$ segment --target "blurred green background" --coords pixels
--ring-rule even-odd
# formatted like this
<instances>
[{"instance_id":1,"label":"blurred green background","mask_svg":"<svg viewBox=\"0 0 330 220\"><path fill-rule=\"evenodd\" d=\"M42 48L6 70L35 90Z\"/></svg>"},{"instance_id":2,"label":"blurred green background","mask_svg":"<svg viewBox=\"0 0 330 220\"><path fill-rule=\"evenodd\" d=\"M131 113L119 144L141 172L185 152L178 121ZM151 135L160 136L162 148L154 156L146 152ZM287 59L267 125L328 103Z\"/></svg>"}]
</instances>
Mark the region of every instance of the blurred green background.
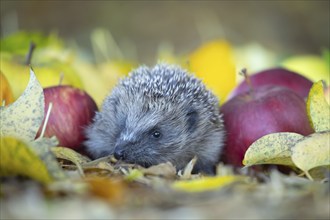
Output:
<instances>
[{"instance_id":1,"label":"blurred green background","mask_svg":"<svg viewBox=\"0 0 330 220\"><path fill-rule=\"evenodd\" d=\"M205 41L216 38L225 38L234 45L238 46L253 42L257 43L279 54L290 54L313 53L319 54L322 48L329 48L329 23L330 19L329 12L329 1L312 0L308 1L272 1L268 0L262 1L17 1L1 0L1 37L4 37L18 30L38 30L47 33L55 29L60 36L68 40L72 40L87 51L91 50L91 32L97 28L103 28L108 29L126 57L146 63L155 62L155 57L160 45L172 48L175 53L184 53L195 48Z\"/></svg>"}]
</instances>

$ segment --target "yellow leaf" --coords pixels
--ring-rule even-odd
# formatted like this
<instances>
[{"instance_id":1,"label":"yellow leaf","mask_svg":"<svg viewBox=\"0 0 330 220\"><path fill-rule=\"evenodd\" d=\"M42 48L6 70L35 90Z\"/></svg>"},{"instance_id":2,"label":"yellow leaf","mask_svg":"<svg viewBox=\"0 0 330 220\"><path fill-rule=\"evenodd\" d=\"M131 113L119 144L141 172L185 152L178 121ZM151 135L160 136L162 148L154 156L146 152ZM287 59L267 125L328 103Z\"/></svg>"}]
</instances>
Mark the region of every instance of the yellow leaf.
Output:
<instances>
[{"instance_id":1,"label":"yellow leaf","mask_svg":"<svg viewBox=\"0 0 330 220\"><path fill-rule=\"evenodd\" d=\"M216 190L233 183L236 182L240 182L246 180L246 177L240 176L217 176L215 177L204 177L200 179L190 180L182 180L174 182L172 185L173 188L179 190L189 192L201 192L205 191Z\"/></svg>"},{"instance_id":2,"label":"yellow leaf","mask_svg":"<svg viewBox=\"0 0 330 220\"><path fill-rule=\"evenodd\" d=\"M317 132L330 130L330 107L325 98L322 81L317 81L319 82L314 83L311 89L310 90L307 101L307 112L310 123L313 129Z\"/></svg>"},{"instance_id":3,"label":"yellow leaf","mask_svg":"<svg viewBox=\"0 0 330 220\"><path fill-rule=\"evenodd\" d=\"M325 80L329 85L330 81L329 66L327 61L323 58L321 56L311 55L305 54L307 55L301 55L290 57L282 62L282 66L290 70L298 73L310 79L315 82L321 80Z\"/></svg>"},{"instance_id":4,"label":"yellow leaf","mask_svg":"<svg viewBox=\"0 0 330 220\"><path fill-rule=\"evenodd\" d=\"M330 166L330 131L326 131L324 132L318 132L303 138L292 148L292 160L296 166L302 170L308 175L308 171L313 168L321 166Z\"/></svg>"},{"instance_id":5,"label":"yellow leaf","mask_svg":"<svg viewBox=\"0 0 330 220\"><path fill-rule=\"evenodd\" d=\"M0 156L0 176L17 175L23 175L39 181L43 183L50 183L53 179L47 169L46 165L31 148L29 148L28 144L14 138L8 137L1 137Z\"/></svg>"},{"instance_id":6,"label":"yellow leaf","mask_svg":"<svg viewBox=\"0 0 330 220\"><path fill-rule=\"evenodd\" d=\"M191 54L189 58L189 63L190 71L194 72L197 77L201 78L208 88L213 91L215 95L217 95L220 100L224 100L236 84L236 78L235 67L232 49L229 43L223 40L218 40L207 43L203 45Z\"/></svg>"},{"instance_id":7,"label":"yellow leaf","mask_svg":"<svg viewBox=\"0 0 330 220\"><path fill-rule=\"evenodd\" d=\"M11 136L19 138L25 141L30 141L34 140L38 130L43 120L44 114L44 97L43 90L41 86L36 78L34 73L32 69L30 69L30 80L25 90L21 96L15 102L8 106L4 107L0 107L0 113L1 135L4 136Z\"/></svg>"},{"instance_id":8,"label":"yellow leaf","mask_svg":"<svg viewBox=\"0 0 330 220\"><path fill-rule=\"evenodd\" d=\"M13 94L10 86L8 81L3 73L0 70L0 103L1 107L4 100L5 104L6 105L7 105L13 102Z\"/></svg>"},{"instance_id":9,"label":"yellow leaf","mask_svg":"<svg viewBox=\"0 0 330 220\"><path fill-rule=\"evenodd\" d=\"M127 74L137 65L131 62L122 60L123 61L110 61L98 64L96 67L98 75L98 77L94 76L100 81L101 85L98 85L99 88L94 90L95 91L90 91L92 96L93 95L94 95L98 104L102 102L107 94L116 86L119 80L127 75ZM85 86L87 89L91 83L91 77L88 82L90 83ZM97 94L96 91L100 91Z\"/></svg>"},{"instance_id":10,"label":"yellow leaf","mask_svg":"<svg viewBox=\"0 0 330 220\"><path fill-rule=\"evenodd\" d=\"M43 88L58 85L62 75L63 77L61 83L63 85L71 85L78 88L83 88L82 82L71 64L67 64L63 62L50 59L52 60L46 63L34 62L32 66L40 84ZM25 74L29 69L29 67L25 65L16 62L12 55L0 52L0 57L1 69L8 80L10 82L14 97L17 98L21 95L25 88L29 79L29 74ZM33 61L37 61L35 59L37 54L33 54ZM38 46L38 49L34 52L40 51ZM44 58L47 59L47 57Z\"/></svg>"},{"instance_id":11,"label":"yellow leaf","mask_svg":"<svg viewBox=\"0 0 330 220\"><path fill-rule=\"evenodd\" d=\"M102 103L104 99L108 93L110 89L106 85L107 82L102 78L100 73L96 65L93 65L89 63L81 61L82 60L77 60L73 65L73 66L76 70L78 75L79 75L84 87L84 90L93 97L93 98L99 107Z\"/></svg>"},{"instance_id":12,"label":"yellow leaf","mask_svg":"<svg viewBox=\"0 0 330 220\"><path fill-rule=\"evenodd\" d=\"M249 146L245 154L243 162L244 165L248 166L260 164L273 164L295 166L291 159L291 149L299 140L303 138L303 136L299 134L295 133L287 132L281 132L279 133L274 133L266 135L257 140Z\"/></svg>"}]
</instances>

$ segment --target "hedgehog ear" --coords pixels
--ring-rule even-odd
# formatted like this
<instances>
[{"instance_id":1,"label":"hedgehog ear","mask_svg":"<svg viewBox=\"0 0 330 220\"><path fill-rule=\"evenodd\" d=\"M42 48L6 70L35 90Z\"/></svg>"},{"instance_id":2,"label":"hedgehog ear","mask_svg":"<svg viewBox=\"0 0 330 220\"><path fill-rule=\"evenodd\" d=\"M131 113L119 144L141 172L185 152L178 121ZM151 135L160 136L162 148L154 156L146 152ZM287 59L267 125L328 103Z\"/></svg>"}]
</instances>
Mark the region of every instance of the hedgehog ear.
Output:
<instances>
[{"instance_id":1,"label":"hedgehog ear","mask_svg":"<svg viewBox=\"0 0 330 220\"><path fill-rule=\"evenodd\" d=\"M187 113L186 117L187 115L187 125L188 131L193 132L196 128L197 127L198 115L197 111L193 109L192 109Z\"/></svg>"}]
</instances>

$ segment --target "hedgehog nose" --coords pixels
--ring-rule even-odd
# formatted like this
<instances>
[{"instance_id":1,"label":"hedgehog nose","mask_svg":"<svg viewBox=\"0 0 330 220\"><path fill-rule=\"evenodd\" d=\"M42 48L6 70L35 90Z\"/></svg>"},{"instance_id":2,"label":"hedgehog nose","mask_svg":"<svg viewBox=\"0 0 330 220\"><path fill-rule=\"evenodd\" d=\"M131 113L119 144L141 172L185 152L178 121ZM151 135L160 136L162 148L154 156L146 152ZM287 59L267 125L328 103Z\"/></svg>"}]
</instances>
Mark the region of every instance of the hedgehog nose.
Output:
<instances>
[{"instance_id":1,"label":"hedgehog nose","mask_svg":"<svg viewBox=\"0 0 330 220\"><path fill-rule=\"evenodd\" d=\"M118 160L124 160L124 150L121 148L116 147L114 153L114 157Z\"/></svg>"}]
</instances>

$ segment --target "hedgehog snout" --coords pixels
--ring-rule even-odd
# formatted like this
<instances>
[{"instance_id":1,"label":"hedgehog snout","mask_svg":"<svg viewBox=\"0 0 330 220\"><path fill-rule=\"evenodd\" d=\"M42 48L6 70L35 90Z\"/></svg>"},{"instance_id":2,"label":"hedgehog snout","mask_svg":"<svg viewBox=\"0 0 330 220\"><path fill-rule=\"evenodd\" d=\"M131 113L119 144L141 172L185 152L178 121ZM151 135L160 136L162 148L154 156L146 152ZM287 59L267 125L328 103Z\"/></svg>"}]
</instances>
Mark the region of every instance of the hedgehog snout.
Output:
<instances>
[{"instance_id":1,"label":"hedgehog snout","mask_svg":"<svg viewBox=\"0 0 330 220\"><path fill-rule=\"evenodd\" d=\"M129 146L134 144L133 142L129 141L125 141L119 140L116 144L114 150L114 157L118 160L124 160L126 159L126 155L125 151Z\"/></svg>"},{"instance_id":2,"label":"hedgehog snout","mask_svg":"<svg viewBox=\"0 0 330 220\"><path fill-rule=\"evenodd\" d=\"M120 148L115 148L114 155L114 157L118 160L124 160L125 159L124 156L124 149Z\"/></svg>"}]
</instances>

